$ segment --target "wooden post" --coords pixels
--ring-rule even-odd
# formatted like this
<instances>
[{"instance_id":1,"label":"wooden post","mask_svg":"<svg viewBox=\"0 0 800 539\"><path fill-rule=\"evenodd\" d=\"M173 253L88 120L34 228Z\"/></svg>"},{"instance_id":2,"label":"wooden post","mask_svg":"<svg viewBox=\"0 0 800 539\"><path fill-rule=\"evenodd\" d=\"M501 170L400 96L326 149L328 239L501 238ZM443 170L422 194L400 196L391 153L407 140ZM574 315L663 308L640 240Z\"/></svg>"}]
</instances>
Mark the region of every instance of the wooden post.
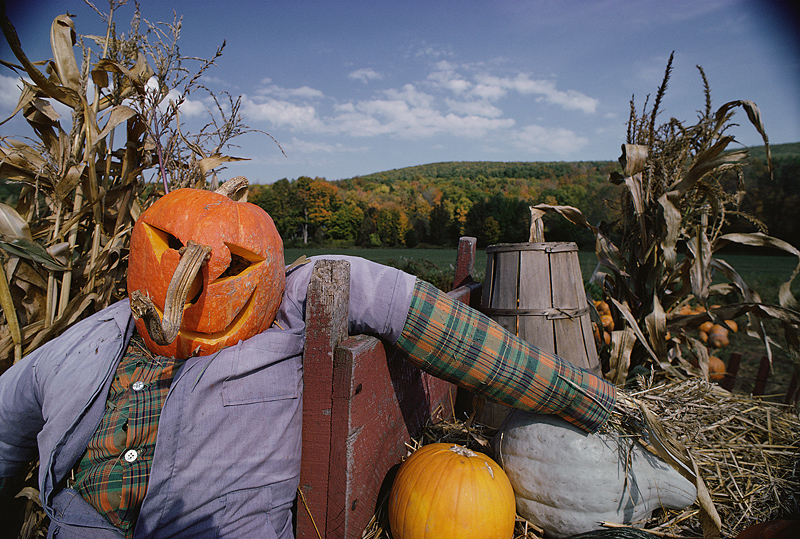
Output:
<instances>
[{"instance_id":1,"label":"wooden post","mask_svg":"<svg viewBox=\"0 0 800 539\"><path fill-rule=\"evenodd\" d=\"M472 237L461 237L459 241L455 274L453 285L454 289L473 281L475 259L476 255L476 238Z\"/></svg>"},{"instance_id":2,"label":"wooden post","mask_svg":"<svg viewBox=\"0 0 800 539\"><path fill-rule=\"evenodd\" d=\"M763 395L770 370L770 361L767 356L763 356L760 365L752 393L754 396Z\"/></svg>"},{"instance_id":3,"label":"wooden post","mask_svg":"<svg viewBox=\"0 0 800 539\"><path fill-rule=\"evenodd\" d=\"M721 387L731 392L735 384L739 369L742 356L738 353L735 352L730 354L729 359L724 378L720 384Z\"/></svg>"},{"instance_id":4,"label":"wooden post","mask_svg":"<svg viewBox=\"0 0 800 539\"><path fill-rule=\"evenodd\" d=\"M796 405L798 401L798 397L800 396L800 392L798 390L798 372L795 367L784 401L785 404L792 405Z\"/></svg>"},{"instance_id":5,"label":"wooden post","mask_svg":"<svg viewBox=\"0 0 800 539\"><path fill-rule=\"evenodd\" d=\"M307 320L314 320L313 324L307 324L304 358L304 397L303 410L303 457L301 467L300 495L297 514L298 538L317 538L317 531L325 537L328 514L328 481L330 470L331 437L333 400L334 350L338 343L347 337L347 318L349 306L350 263L345 261L323 260L316 262L309 285L307 299Z\"/></svg>"}]
</instances>

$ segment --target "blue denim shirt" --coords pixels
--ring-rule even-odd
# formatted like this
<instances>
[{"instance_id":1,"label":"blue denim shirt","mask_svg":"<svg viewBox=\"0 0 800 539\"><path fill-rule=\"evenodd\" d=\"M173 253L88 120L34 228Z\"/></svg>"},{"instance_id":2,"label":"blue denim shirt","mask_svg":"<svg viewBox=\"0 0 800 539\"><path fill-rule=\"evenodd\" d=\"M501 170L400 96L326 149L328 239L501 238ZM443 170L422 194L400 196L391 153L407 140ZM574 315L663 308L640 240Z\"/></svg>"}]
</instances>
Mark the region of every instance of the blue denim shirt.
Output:
<instances>
[{"instance_id":1,"label":"blue denim shirt","mask_svg":"<svg viewBox=\"0 0 800 539\"><path fill-rule=\"evenodd\" d=\"M162 410L150 480L135 531L135 538L201 537L292 538L291 509L299 479L302 425L302 361L306 291L314 264L299 267L287 276L286 292L275 324L268 330L216 354L188 359L173 383ZM39 487L43 505L51 520L49 537L118 538L120 534L67 484L69 474L101 420L110 381L134 328L127 300L121 301L80 322L54 340L38 348L0 376L0 477L10 477L38 454L40 461ZM347 260L351 263L349 333L368 333L395 342L403 328L416 278L402 272L355 257L324 257Z\"/></svg>"}]
</instances>

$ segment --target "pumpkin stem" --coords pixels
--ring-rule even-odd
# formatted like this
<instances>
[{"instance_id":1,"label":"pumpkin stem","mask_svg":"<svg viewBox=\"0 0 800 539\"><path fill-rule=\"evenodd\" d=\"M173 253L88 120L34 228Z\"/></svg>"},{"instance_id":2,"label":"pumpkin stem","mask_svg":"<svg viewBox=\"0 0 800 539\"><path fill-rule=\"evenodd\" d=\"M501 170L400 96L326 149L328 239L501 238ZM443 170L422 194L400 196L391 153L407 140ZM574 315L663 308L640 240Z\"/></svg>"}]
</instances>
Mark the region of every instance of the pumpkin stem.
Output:
<instances>
[{"instance_id":1,"label":"pumpkin stem","mask_svg":"<svg viewBox=\"0 0 800 539\"><path fill-rule=\"evenodd\" d=\"M135 319L143 318L150 338L158 345L165 346L173 342L177 336L180 328L184 307L192 282L211 253L212 248L190 240L187 245L181 251L181 258L168 286L165 303L163 321L159 317L158 310L150 298L139 290L135 290L131 294L130 306Z\"/></svg>"},{"instance_id":2,"label":"pumpkin stem","mask_svg":"<svg viewBox=\"0 0 800 539\"><path fill-rule=\"evenodd\" d=\"M466 447L458 445L453 445L449 450L461 456L468 457L475 457L476 453Z\"/></svg>"},{"instance_id":3,"label":"pumpkin stem","mask_svg":"<svg viewBox=\"0 0 800 539\"><path fill-rule=\"evenodd\" d=\"M214 192L220 194L224 195L235 201L247 202L247 198L249 182L245 176L238 176L228 180L218 187Z\"/></svg>"}]
</instances>

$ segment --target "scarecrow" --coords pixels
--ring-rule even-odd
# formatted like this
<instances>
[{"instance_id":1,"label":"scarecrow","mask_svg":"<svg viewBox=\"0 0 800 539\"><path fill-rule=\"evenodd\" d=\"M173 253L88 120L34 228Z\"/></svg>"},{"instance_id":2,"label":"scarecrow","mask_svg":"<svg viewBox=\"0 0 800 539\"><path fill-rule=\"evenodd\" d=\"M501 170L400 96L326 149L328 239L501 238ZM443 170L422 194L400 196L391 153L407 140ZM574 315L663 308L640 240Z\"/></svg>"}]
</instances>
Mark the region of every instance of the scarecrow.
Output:
<instances>
[{"instance_id":1,"label":"scarecrow","mask_svg":"<svg viewBox=\"0 0 800 539\"><path fill-rule=\"evenodd\" d=\"M42 504L50 518L49 537L135 538L188 537L293 537L292 510L300 473L303 351L306 296L314 262L285 268L281 240L270 217L260 207L214 192L180 188L163 197L140 216L132 233L128 277L129 298L90 316L26 357L0 376L0 477L4 483L38 455L40 461L39 484ZM346 259L350 264L349 332L372 334L401 349L422 369L491 399L525 410L558 415L584 431L595 432L610 418L617 395L606 381L514 336L487 317L450 298L431 285L401 271L354 257L323 257Z\"/></svg>"}]
</instances>

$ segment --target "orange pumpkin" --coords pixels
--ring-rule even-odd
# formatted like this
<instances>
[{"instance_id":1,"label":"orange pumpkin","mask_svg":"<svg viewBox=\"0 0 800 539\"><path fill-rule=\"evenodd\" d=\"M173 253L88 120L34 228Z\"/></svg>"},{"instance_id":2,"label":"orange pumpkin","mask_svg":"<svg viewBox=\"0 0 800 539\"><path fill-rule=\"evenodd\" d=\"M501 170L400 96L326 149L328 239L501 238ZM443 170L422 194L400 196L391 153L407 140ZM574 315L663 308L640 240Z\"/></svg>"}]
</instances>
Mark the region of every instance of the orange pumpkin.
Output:
<instances>
[{"instance_id":1,"label":"orange pumpkin","mask_svg":"<svg viewBox=\"0 0 800 539\"><path fill-rule=\"evenodd\" d=\"M435 443L424 446L412 454L401 466L391 489L388 512L392 534L395 539L510 539L513 535L516 511L514 493L506 474L497 463L484 454L474 452L464 447L447 443Z\"/></svg>"},{"instance_id":2,"label":"orange pumpkin","mask_svg":"<svg viewBox=\"0 0 800 539\"><path fill-rule=\"evenodd\" d=\"M192 241L210 248L210 255L199 274L194 278L185 304L177 338L169 344L161 345L152 340L141 317L136 320L137 329L151 351L160 355L184 358L196 355L207 355L264 331L273 321L283 295L285 276L282 241L269 215L257 205L236 201L216 192L193 189L180 189L169 193L158 200L139 217L132 232L127 283L129 296L136 290L150 298L158 311L163 314L169 284L181 258L180 249Z\"/></svg>"},{"instance_id":3,"label":"orange pumpkin","mask_svg":"<svg viewBox=\"0 0 800 539\"><path fill-rule=\"evenodd\" d=\"M715 356L709 356L709 379L712 381L720 381L725 378L726 368L725 363L719 358Z\"/></svg>"}]
</instances>

